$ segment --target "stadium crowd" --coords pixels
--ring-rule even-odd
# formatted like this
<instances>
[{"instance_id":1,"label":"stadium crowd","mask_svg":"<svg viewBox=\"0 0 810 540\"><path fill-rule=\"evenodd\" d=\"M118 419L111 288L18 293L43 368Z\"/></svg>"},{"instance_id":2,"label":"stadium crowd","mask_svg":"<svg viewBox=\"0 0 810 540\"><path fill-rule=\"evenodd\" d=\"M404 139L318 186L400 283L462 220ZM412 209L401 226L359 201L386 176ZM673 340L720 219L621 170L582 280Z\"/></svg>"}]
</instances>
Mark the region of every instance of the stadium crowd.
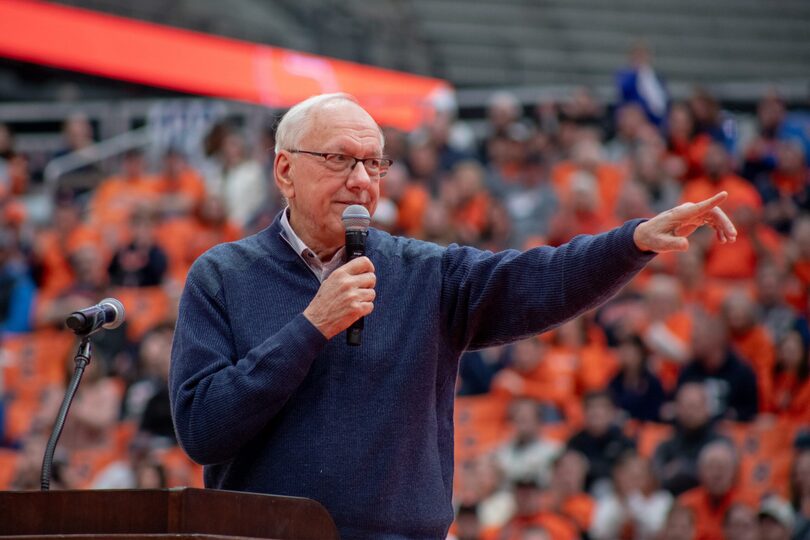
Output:
<instances>
[{"instance_id":1,"label":"stadium crowd","mask_svg":"<svg viewBox=\"0 0 810 540\"><path fill-rule=\"evenodd\" d=\"M441 108L425 127L409 134L384 126L387 155L395 161L384 181L374 227L443 244L458 242L493 250L562 244L577 234L590 234L725 190L730 194L723 206L740 231L736 243L726 245L699 231L687 252L659 256L616 298L600 308L539 337L499 348L469 352L461 359L456 416L456 520L449 535L457 539L729 540L810 538L810 312L810 134L774 92L763 96L756 111L757 132L745 139L729 128L734 120L706 90L695 90L689 99L656 108L631 92L609 108L581 88L568 99L525 109L507 92L492 95L484 129L476 131ZM30 182L26 158L15 151L13 133L0 125L0 398L0 489L37 489L44 446L73 368L74 338L63 326L66 314L110 296L121 299L128 311L125 326L94 337L94 355L76 398L57 453L53 488L151 488L201 484L201 470L176 446L166 384L177 301L190 264L209 247L264 229L283 206L272 182L272 131L253 143L232 124L216 124L205 140L205 160L191 165L180 151L168 149L156 170L149 170L140 150L127 152L117 173L90 189L58 189L51 222L35 227L21 202ZM77 114L65 124L66 148L80 148L93 138L87 119Z\"/></svg>"}]
</instances>

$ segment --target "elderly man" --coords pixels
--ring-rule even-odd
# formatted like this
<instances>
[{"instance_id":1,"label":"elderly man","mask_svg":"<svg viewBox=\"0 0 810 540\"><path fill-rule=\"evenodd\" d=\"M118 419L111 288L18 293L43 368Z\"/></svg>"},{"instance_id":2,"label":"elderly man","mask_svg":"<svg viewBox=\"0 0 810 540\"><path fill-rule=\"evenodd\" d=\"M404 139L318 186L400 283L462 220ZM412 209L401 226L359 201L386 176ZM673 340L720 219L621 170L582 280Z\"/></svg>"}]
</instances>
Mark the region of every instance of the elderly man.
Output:
<instances>
[{"instance_id":1,"label":"elderly man","mask_svg":"<svg viewBox=\"0 0 810 540\"><path fill-rule=\"evenodd\" d=\"M294 106L279 123L274 171L276 184L290 205L266 230L237 242L220 245L199 258L190 271L181 301L173 352L170 382L173 415L180 443L191 458L205 465L205 480L208 487L311 497L321 502L333 516L344 539L444 538L452 520L453 428L453 393L459 355L466 349L505 343L541 332L601 303L623 287L656 252L688 248L687 236L706 222L715 228L721 241L733 240L737 231L718 207L725 193L699 203L683 205L645 222L634 221L603 235L577 238L565 246L494 254L456 245L447 248L369 230L367 256L344 263L342 212L348 205L361 204L373 215L388 162L383 156L383 137L373 118L349 95L322 95ZM336 336L363 315L367 318L361 347L351 347Z\"/></svg>"},{"instance_id":2,"label":"elderly man","mask_svg":"<svg viewBox=\"0 0 810 540\"><path fill-rule=\"evenodd\" d=\"M738 484L739 462L738 455L730 442L719 440L709 444L701 451L698 462L698 472L700 480L700 486L686 492L678 497L677 504L690 508L695 513L697 533L696 540L716 540L723 537L723 525L726 514L735 504L744 504L755 510L757 506L757 498L755 494L747 491Z\"/></svg>"}]
</instances>

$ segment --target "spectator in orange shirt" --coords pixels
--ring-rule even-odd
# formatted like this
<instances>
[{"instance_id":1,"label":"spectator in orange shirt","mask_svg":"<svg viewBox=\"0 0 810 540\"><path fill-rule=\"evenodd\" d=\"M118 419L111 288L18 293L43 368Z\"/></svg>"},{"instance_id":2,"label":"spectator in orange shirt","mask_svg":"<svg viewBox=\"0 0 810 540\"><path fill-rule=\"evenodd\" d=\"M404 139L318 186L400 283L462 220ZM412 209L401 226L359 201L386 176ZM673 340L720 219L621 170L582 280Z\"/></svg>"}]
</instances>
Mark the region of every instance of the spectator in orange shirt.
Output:
<instances>
[{"instance_id":1,"label":"spectator in orange shirt","mask_svg":"<svg viewBox=\"0 0 810 540\"><path fill-rule=\"evenodd\" d=\"M761 197L754 187L749 182L733 173L731 169L731 158L722 143L713 140L707 148L703 163L705 175L690 182L685 185L681 200L683 202L693 202L703 200L707 194L712 194L722 190L727 191L729 195L723 206L728 210L732 212L740 206L750 206L758 210L762 207Z\"/></svg>"},{"instance_id":2,"label":"spectator in orange shirt","mask_svg":"<svg viewBox=\"0 0 810 540\"><path fill-rule=\"evenodd\" d=\"M598 187L596 177L586 171L577 171L572 173L569 179L567 199L563 203L557 215L552 218L549 233L549 245L560 245L567 242L579 234L595 234L600 231L615 225L616 221L610 212L604 211L604 207Z\"/></svg>"},{"instance_id":3,"label":"spectator in orange shirt","mask_svg":"<svg viewBox=\"0 0 810 540\"><path fill-rule=\"evenodd\" d=\"M70 263L74 279L69 285L46 296L42 295L38 298L35 313L35 322L37 327L45 327L50 326L62 328L64 324L65 316L73 311L95 304L107 296L109 280L107 270L108 258L98 245L94 243L89 242L78 245L70 255Z\"/></svg>"},{"instance_id":4,"label":"spectator in orange shirt","mask_svg":"<svg viewBox=\"0 0 810 540\"><path fill-rule=\"evenodd\" d=\"M715 540L721 538L724 519L726 514L733 504L738 503L749 504L753 509L758 506L755 497L743 491L738 485L739 458L732 444L723 440L709 443L701 452L698 461L699 486L681 495L678 499L678 504L691 508L695 514L697 531L696 540Z\"/></svg>"},{"instance_id":5,"label":"spectator in orange shirt","mask_svg":"<svg viewBox=\"0 0 810 540\"><path fill-rule=\"evenodd\" d=\"M389 170L381 187L381 195L389 199L397 206L397 223L394 231L411 236L423 236L424 215L430 200L430 195L425 187L411 180L404 165L395 162Z\"/></svg>"},{"instance_id":6,"label":"spectator in orange shirt","mask_svg":"<svg viewBox=\"0 0 810 540\"><path fill-rule=\"evenodd\" d=\"M484 169L475 161L464 161L459 163L453 168L452 175L449 180L452 184L452 195L448 200L452 222L462 243L476 243L492 225L491 214L492 200L484 186Z\"/></svg>"},{"instance_id":7,"label":"spectator in orange shirt","mask_svg":"<svg viewBox=\"0 0 810 540\"><path fill-rule=\"evenodd\" d=\"M158 202L162 218L182 217L190 215L202 202L205 195L205 188L202 178L195 170L190 167L182 153L178 149L169 148L163 158L163 169L154 181L154 190L159 195Z\"/></svg>"},{"instance_id":8,"label":"spectator in orange shirt","mask_svg":"<svg viewBox=\"0 0 810 540\"><path fill-rule=\"evenodd\" d=\"M110 238L106 238L107 245L116 245L120 239L134 205L154 202L156 197L154 180L146 171L143 153L140 149L134 149L127 152L124 156L120 175L110 177L104 180L96 189L90 202L90 216L91 222L109 225L114 229Z\"/></svg>"},{"instance_id":9,"label":"spectator in orange shirt","mask_svg":"<svg viewBox=\"0 0 810 540\"><path fill-rule=\"evenodd\" d=\"M39 231L35 239L33 258L35 266L38 270L40 291L47 296L54 294L70 285L74 278L69 258L72 251L81 243L88 240L100 243L101 237L96 229L83 223L81 219L81 209L71 193L64 192L57 195L52 221L52 225Z\"/></svg>"},{"instance_id":10,"label":"spectator in orange shirt","mask_svg":"<svg viewBox=\"0 0 810 540\"><path fill-rule=\"evenodd\" d=\"M757 320L756 304L748 294L739 290L733 290L723 303L723 316L732 346L737 354L753 369L756 376L759 395L759 402L762 410L767 410L773 390L773 375L775 356L774 346L771 338L766 329Z\"/></svg>"},{"instance_id":11,"label":"spectator in orange shirt","mask_svg":"<svg viewBox=\"0 0 810 540\"><path fill-rule=\"evenodd\" d=\"M567 519L577 527L580 534L588 534L592 526L594 516L598 510L598 502L585 492L585 480L588 470L588 459L575 450L567 450L557 459L555 463L550 487L542 493L539 499L539 507L542 513L555 514Z\"/></svg>"},{"instance_id":12,"label":"spectator in orange shirt","mask_svg":"<svg viewBox=\"0 0 810 540\"><path fill-rule=\"evenodd\" d=\"M607 347L607 339L603 329L595 323L589 315L583 315L568 322L553 331L552 335L552 347L547 357L548 364L553 365L561 362L568 363L575 369L576 396L580 397L586 393L592 391L603 390L618 369L617 361L612 350ZM578 417L569 417L568 421L577 421ZM570 406L565 409L569 412L575 410Z\"/></svg>"},{"instance_id":13,"label":"spectator in orange shirt","mask_svg":"<svg viewBox=\"0 0 810 540\"><path fill-rule=\"evenodd\" d=\"M580 536L580 529L574 520L570 517L559 513L554 509L544 507L544 495L535 483L530 481L523 481L515 484L514 489L516 506L514 516L501 530L497 540L523 540L527 534L531 534L539 528L545 529L550 532L551 540L578 540Z\"/></svg>"},{"instance_id":14,"label":"spectator in orange shirt","mask_svg":"<svg viewBox=\"0 0 810 540\"><path fill-rule=\"evenodd\" d=\"M739 232L738 239L733 248L715 241L706 246L707 251L706 272L708 276L720 279L742 281L741 285L755 276L757 266L763 261L771 260L777 262L782 259L783 240L773 229L763 224L757 210L751 205L742 205L733 210L734 222L738 227Z\"/></svg>"},{"instance_id":15,"label":"spectator in orange shirt","mask_svg":"<svg viewBox=\"0 0 810 540\"><path fill-rule=\"evenodd\" d=\"M160 224L155 234L159 245L168 256L169 276L178 283L184 282L187 272L194 260L207 250L218 244L236 240L242 237L242 230L227 218L224 203L220 195L210 194L205 196L193 214L186 218L169 220Z\"/></svg>"},{"instance_id":16,"label":"spectator in orange shirt","mask_svg":"<svg viewBox=\"0 0 810 540\"><path fill-rule=\"evenodd\" d=\"M703 162L706 150L711 142L711 136L706 133L697 133L694 119L691 109L686 103L676 102L671 106L666 125L666 137L669 153L667 161L667 169L676 178L682 182L686 182L703 174Z\"/></svg>"},{"instance_id":17,"label":"spectator in orange shirt","mask_svg":"<svg viewBox=\"0 0 810 540\"><path fill-rule=\"evenodd\" d=\"M605 162L603 148L598 140L586 137L581 139L572 149L572 160L560 163L553 168L551 175L553 184L562 206L569 205L573 196L574 180L578 173L585 173L594 179L597 197L598 205L593 211L606 216L610 216L615 208L624 183L624 176L619 168L612 164Z\"/></svg>"},{"instance_id":18,"label":"spectator in orange shirt","mask_svg":"<svg viewBox=\"0 0 810 540\"><path fill-rule=\"evenodd\" d=\"M694 247L685 252L678 253L676 257L676 275L682 285L684 306L691 310L697 309L708 313L715 314L719 312L723 301L727 293L728 286L721 281L707 276L705 270L705 254L700 248Z\"/></svg>"},{"instance_id":19,"label":"spectator in orange shirt","mask_svg":"<svg viewBox=\"0 0 810 540\"><path fill-rule=\"evenodd\" d=\"M682 201L687 202L700 200L701 194L714 192L717 188L727 190L729 195L723 207L730 213L739 230L738 240L733 246L711 241L708 235L704 236L704 247L707 251L706 273L712 277L730 279L749 279L754 277L757 263L769 256L773 257L779 254L781 241L778 234L761 223L762 200L759 194L749 182L732 173L728 153L720 142L712 142L707 151L704 163L706 175L687 184L682 195Z\"/></svg>"},{"instance_id":20,"label":"spectator in orange shirt","mask_svg":"<svg viewBox=\"0 0 810 540\"><path fill-rule=\"evenodd\" d=\"M566 415L576 397L575 359L571 358L568 362L548 358L548 346L535 336L515 343L505 350L511 357L508 366L497 373L493 379L491 391L497 394L503 394L519 397L530 397L542 403L550 402Z\"/></svg>"},{"instance_id":21,"label":"spectator in orange shirt","mask_svg":"<svg viewBox=\"0 0 810 540\"><path fill-rule=\"evenodd\" d=\"M807 341L807 330L803 333L797 329L790 332L779 342L774 369L774 386L770 410L783 417L802 424L810 423L810 348Z\"/></svg>"}]
</instances>

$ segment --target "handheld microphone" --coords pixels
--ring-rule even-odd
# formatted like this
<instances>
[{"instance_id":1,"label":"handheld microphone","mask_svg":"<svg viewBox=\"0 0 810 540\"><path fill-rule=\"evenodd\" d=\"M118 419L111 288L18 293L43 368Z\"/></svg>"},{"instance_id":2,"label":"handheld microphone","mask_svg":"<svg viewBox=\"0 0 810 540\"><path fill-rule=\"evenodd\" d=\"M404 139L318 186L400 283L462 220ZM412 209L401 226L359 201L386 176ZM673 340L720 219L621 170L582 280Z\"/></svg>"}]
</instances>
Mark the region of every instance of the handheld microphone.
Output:
<instances>
[{"instance_id":1,"label":"handheld microphone","mask_svg":"<svg viewBox=\"0 0 810 540\"><path fill-rule=\"evenodd\" d=\"M342 219L345 230L345 238L346 260L349 261L359 257L365 256L365 244L371 219L368 210L364 207L360 205L351 205L346 208L342 215ZM361 317L350 326L347 330L347 345L359 346L361 342L361 333L364 326L364 319Z\"/></svg>"},{"instance_id":2,"label":"handheld microphone","mask_svg":"<svg viewBox=\"0 0 810 540\"><path fill-rule=\"evenodd\" d=\"M114 329L120 326L124 322L125 316L125 312L124 307L119 300L112 298L106 298L96 305L76 311L70 314L66 321L66 325L78 335L87 336L101 329Z\"/></svg>"}]
</instances>

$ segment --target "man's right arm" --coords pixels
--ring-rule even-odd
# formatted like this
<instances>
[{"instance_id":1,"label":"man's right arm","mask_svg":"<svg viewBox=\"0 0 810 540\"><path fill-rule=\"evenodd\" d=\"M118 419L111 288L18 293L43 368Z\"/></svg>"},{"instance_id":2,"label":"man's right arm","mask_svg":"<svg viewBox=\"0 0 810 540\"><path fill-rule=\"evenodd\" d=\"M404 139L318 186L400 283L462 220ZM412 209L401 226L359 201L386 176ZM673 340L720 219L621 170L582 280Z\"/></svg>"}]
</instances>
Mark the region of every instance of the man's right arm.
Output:
<instances>
[{"instance_id":1,"label":"man's right arm","mask_svg":"<svg viewBox=\"0 0 810 540\"><path fill-rule=\"evenodd\" d=\"M315 357L320 353L327 341L323 335L303 314L299 314L278 331L240 358L235 351L228 314L218 281L209 278L216 273L215 269L197 264L191 271L181 299L179 316L174 338L169 384L173 418L179 442L189 456L200 464L213 464L230 460L274 417L305 378Z\"/></svg>"}]
</instances>

